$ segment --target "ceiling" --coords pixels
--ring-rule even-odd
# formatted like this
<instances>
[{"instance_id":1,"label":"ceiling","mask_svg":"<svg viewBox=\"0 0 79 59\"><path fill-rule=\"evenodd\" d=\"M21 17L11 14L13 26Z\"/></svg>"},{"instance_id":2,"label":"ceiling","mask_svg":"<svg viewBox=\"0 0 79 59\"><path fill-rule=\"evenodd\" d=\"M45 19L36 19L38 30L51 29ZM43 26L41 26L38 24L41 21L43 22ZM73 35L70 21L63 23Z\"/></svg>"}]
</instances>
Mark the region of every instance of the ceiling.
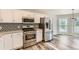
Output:
<instances>
[{"instance_id":1,"label":"ceiling","mask_svg":"<svg viewBox=\"0 0 79 59\"><path fill-rule=\"evenodd\" d=\"M25 10L33 12L41 13L45 14L52 15L65 14L71 14L72 13L72 9L25 9ZM75 9L74 12L75 13L79 13L79 9Z\"/></svg>"},{"instance_id":2,"label":"ceiling","mask_svg":"<svg viewBox=\"0 0 79 59\"><path fill-rule=\"evenodd\" d=\"M56 11L53 9L26 9L26 10L34 12L47 14L50 12Z\"/></svg>"},{"instance_id":3,"label":"ceiling","mask_svg":"<svg viewBox=\"0 0 79 59\"><path fill-rule=\"evenodd\" d=\"M46 14L48 14L52 12L56 11L56 9L25 9L32 12L34 12Z\"/></svg>"}]
</instances>

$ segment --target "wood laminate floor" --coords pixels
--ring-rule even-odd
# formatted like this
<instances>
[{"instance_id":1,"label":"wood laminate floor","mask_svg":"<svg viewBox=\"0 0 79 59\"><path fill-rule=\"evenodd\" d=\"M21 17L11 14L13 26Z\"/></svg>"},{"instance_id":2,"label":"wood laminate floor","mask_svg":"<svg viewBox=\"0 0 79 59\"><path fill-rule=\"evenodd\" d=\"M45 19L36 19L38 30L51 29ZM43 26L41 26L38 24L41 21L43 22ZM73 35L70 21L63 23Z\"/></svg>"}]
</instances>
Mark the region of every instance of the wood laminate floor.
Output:
<instances>
[{"instance_id":1,"label":"wood laminate floor","mask_svg":"<svg viewBox=\"0 0 79 59\"><path fill-rule=\"evenodd\" d=\"M24 50L79 50L79 34L78 36L74 36L64 35L60 35L55 38L52 38L54 39L49 42L42 42L27 48L23 49Z\"/></svg>"},{"instance_id":2,"label":"wood laminate floor","mask_svg":"<svg viewBox=\"0 0 79 59\"><path fill-rule=\"evenodd\" d=\"M37 44L24 49L22 50L56 50L57 48L50 42L41 42Z\"/></svg>"}]
</instances>

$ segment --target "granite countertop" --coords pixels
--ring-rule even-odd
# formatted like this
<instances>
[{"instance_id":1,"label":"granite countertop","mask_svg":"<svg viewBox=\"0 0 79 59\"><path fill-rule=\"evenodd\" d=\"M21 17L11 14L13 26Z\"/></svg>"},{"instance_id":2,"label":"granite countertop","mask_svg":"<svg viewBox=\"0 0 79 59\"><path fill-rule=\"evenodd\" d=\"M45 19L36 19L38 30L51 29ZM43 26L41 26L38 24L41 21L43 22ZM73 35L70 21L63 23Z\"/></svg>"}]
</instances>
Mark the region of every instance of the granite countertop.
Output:
<instances>
[{"instance_id":1,"label":"granite countertop","mask_svg":"<svg viewBox=\"0 0 79 59\"><path fill-rule=\"evenodd\" d=\"M7 34L11 34L20 32L24 32L21 30L15 30L17 31L12 31L0 32L0 36Z\"/></svg>"}]
</instances>

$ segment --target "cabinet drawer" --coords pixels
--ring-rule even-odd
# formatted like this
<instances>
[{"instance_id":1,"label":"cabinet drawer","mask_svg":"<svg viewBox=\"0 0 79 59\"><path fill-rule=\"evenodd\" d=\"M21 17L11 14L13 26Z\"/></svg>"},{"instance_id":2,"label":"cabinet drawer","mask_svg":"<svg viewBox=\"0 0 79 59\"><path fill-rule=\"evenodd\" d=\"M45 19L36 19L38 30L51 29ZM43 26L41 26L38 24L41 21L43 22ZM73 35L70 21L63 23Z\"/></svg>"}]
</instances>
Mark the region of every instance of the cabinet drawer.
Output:
<instances>
[{"instance_id":1,"label":"cabinet drawer","mask_svg":"<svg viewBox=\"0 0 79 59\"><path fill-rule=\"evenodd\" d=\"M32 40L27 40L23 42L25 43L29 43L35 41L36 43L36 39L30 39Z\"/></svg>"},{"instance_id":2,"label":"cabinet drawer","mask_svg":"<svg viewBox=\"0 0 79 59\"><path fill-rule=\"evenodd\" d=\"M31 42L24 44L24 47L28 47L36 44L36 41L32 41L34 42Z\"/></svg>"}]
</instances>

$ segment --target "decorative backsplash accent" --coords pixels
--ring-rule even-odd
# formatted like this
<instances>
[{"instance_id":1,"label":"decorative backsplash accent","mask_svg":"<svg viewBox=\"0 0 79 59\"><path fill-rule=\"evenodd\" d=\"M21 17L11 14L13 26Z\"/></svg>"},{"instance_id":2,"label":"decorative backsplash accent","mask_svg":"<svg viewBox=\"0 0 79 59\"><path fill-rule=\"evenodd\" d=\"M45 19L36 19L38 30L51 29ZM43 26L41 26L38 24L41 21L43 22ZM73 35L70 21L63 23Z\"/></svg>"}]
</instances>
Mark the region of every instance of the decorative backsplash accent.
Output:
<instances>
[{"instance_id":1,"label":"decorative backsplash accent","mask_svg":"<svg viewBox=\"0 0 79 59\"><path fill-rule=\"evenodd\" d=\"M0 23L0 32L9 31L21 30L22 28L22 23Z\"/></svg>"},{"instance_id":2,"label":"decorative backsplash accent","mask_svg":"<svg viewBox=\"0 0 79 59\"><path fill-rule=\"evenodd\" d=\"M25 25L34 25L34 28L39 28L39 24L34 24L36 23L32 24L28 24L18 23L0 23L0 32L4 32L11 31L22 30L22 26Z\"/></svg>"}]
</instances>

